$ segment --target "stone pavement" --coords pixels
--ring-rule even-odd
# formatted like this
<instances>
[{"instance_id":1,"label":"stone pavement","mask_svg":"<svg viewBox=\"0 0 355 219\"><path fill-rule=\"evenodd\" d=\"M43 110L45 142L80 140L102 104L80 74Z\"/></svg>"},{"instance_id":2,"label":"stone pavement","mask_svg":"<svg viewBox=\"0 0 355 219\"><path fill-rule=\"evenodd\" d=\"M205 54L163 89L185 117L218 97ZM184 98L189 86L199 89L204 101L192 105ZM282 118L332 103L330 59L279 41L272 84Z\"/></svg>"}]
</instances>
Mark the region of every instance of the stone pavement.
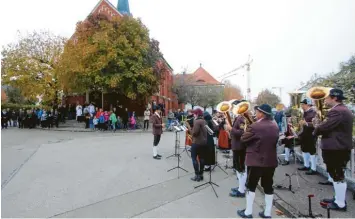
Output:
<instances>
[{"instance_id":1,"label":"stone pavement","mask_svg":"<svg viewBox=\"0 0 355 219\"><path fill-rule=\"evenodd\" d=\"M287 166L278 166L275 172L274 179L274 186L279 185L285 187L289 187L289 177L285 176L285 174L292 175L291 182L293 193L288 190L275 189L275 199L274 197L275 206L284 211L290 213L294 217L300 217L303 215L308 215L309 204L308 199L308 194L312 194L315 196L312 200L312 211L314 215L320 214L324 217L327 217L327 210L322 208L319 203L321 199L334 197L333 186L318 185L318 182L327 180L327 179L319 174L310 176L306 175L304 171L297 171L297 168L302 166L299 162L295 163L292 159L291 164ZM347 197L348 211L346 212L331 211L330 215L333 218L355 218L355 203L351 191L347 190ZM299 148L295 148L296 152Z\"/></svg>"},{"instance_id":2,"label":"stone pavement","mask_svg":"<svg viewBox=\"0 0 355 219\"><path fill-rule=\"evenodd\" d=\"M212 180L221 186L215 189L220 197L217 199L210 186L194 189L193 186L201 184L191 182L192 170L191 160L186 154L182 155L181 167L189 170L188 174L180 171L180 179L176 170L169 172L167 170L177 165L177 158L163 159L159 161L152 159L152 133L92 133L58 132L10 128L1 132L2 136L2 217L213 217L237 217L236 210L244 208L246 199L236 199L228 196L230 188L236 186L235 175L229 170L229 177L217 168L213 173ZM174 133L164 133L160 145L160 153L165 157L173 153L174 149ZM263 202L263 197L258 191L254 206L254 216L257 216ZM207 173L204 182L208 180ZM183 142L183 134L180 141Z\"/></svg>"}]
</instances>

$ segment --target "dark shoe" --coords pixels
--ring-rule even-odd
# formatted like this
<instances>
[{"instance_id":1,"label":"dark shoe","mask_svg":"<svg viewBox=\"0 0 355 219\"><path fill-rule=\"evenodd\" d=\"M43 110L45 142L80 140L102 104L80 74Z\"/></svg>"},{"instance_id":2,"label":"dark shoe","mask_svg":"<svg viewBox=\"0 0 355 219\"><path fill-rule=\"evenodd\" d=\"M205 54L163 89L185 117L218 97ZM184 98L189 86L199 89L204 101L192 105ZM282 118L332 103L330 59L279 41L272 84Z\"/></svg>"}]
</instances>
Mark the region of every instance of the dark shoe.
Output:
<instances>
[{"instance_id":1,"label":"dark shoe","mask_svg":"<svg viewBox=\"0 0 355 219\"><path fill-rule=\"evenodd\" d=\"M341 211L347 211L347 205L346 205L342 208L341 208L334 202L330 202L332 203L328 203L328 205L322 205L322 207L326 209L329 208L332 210Z\"/></svg>"},{"instance_id":2,"label":"dark shoe","mask_svg":"<svg viewBox=\"0 0 355 219\"><path fill-rule=\"evenodd\" d=\"M156 156L152 157L157 160L161 160L161 157Z\"/></svg>"},{"instance_id":3,"label":"dark shoe","mask_svg":"<svg viewBox=\"0 0 355 219\"><path fill-rule=\"evenodd\" d=\"M200 181L200 177L197 175L196 175L190 179L193 181L195 181L199 182Z\"/></svg>"},{"instance_id":4,"label":"dark shoe","mask_svg":"<svg viewBox=\"0 0 355 219\"><path fill-rule=\"evenodd\" d=\"M200 181L203 181L204 178L202 174L199 175Z\"/></svg>"},{"instance_id":5,"label":"dark shoe","mask_svg":"<svg viewBox=\"0 0 355 219\"><path fill-rule=\"evenodd\" d=\"M289 165L289 161L284 161L282 164L282 166L284 166Z\"/></svg>"},{"instance_id":6,"label":"dark shoe","mask_svg":"<svg viewBox=\"0 0 355 219\"><path fill-rule=\"evenodd\" d=\"M245 197L245 193L242 193L237 190L238 191L232 191L229 195L232 197L244 198Z\"/></svg>"},{"instance_id":7,"label":"dark shoe","mask_svg":"<svg viewBox=\"0 0 355 219\"><path fill-rule=\"evenodd\" d=\"M237 192L238 191L238 187L234 188L231 188L231 192Z\"/></svg>"},{"instance_id":8,"label":"dark shoe","mask_svg":"<svg viewBox=\"0 0 355 219\"><path fill-rule=\"evenodd\" d=\"M311 169L308 167L300 167L302 168L298 168L298 170L303 171L307 171Z\"/></svg>"},{"instance_id":9,"label":"dark shoe","mask_svg":"<svg viewBox=\"0 0 355 219\"><path fill-rule=\"evenodd\" d=\"M259 213L260 218L271 218L271 216L266 216L264 215L264 211L260 212Z\"/></svg>"},{"instance_id":10,"label":"dark shoe","mask_svg":"<svg viewBox=\"0 0 355 219\"><path fill-rule=\"evenodd\" d=\"M335 201L335 200L334 196L333 198L327 199L323 199L322 198L321 203L330 203Z\"/></svg>"},{"instance_id":11,"label":"dark shoe","mask_svg":"<svg viewBox=\"0 0 355 219\"><path fill-rule=\"evenodd\" d=\"M240 217L245 218L253 218L253 216L251 215L245 215L245 209L241 210L238 210L237 213Z\"/></svg>"},{"instance_id":12,"label":"dark shoe","mask_svg":"<svg viewBox=\"0 0 355 219\"><path fill-rule=\"evenodd\" d=\"M162 156L158 154L157 157L161 158Z\"/></svg>"},{"instance_id":13,"label":"dark shoe","mask_svg":"<svg viewBox=\"0 0 355 219\"><path fill-rule=\"evenodd\" d=\"M317 172L311 169L304 174L309 175L316 175L317 173Z\"/></svg>"},{"instance_id":14,"label":"dark shoe","mask_svg":"<svg viewBox=\"0 0 355 219\"><path fill-rule=\"evenodd\" d=\"M323 185L333 185L333 183L328 181L323 181L325 182L318 182L318 184Z\"/></svg>"}]
</instances>

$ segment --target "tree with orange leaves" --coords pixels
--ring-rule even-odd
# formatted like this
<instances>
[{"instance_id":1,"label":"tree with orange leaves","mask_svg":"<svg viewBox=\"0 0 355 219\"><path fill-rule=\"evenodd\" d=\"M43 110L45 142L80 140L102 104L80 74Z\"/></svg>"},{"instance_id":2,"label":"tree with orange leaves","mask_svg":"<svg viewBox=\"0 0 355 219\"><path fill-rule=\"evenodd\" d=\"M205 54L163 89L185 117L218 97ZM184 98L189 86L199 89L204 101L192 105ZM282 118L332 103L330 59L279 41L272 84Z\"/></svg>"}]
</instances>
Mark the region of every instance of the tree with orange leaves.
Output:
<instances>
[{"instance_id":1,"label":"tree with orange leaves","mask_svg":"<svg viewBox=\"0 0 355 219\"><path fill-rule=\"evenodd\" d=\"M227 101L234 99L242 99L243 97L241 90L238 86L234 85L229 81L227 81L225 82L224 91L224 100Z\"/></svg>"}]
</instances>

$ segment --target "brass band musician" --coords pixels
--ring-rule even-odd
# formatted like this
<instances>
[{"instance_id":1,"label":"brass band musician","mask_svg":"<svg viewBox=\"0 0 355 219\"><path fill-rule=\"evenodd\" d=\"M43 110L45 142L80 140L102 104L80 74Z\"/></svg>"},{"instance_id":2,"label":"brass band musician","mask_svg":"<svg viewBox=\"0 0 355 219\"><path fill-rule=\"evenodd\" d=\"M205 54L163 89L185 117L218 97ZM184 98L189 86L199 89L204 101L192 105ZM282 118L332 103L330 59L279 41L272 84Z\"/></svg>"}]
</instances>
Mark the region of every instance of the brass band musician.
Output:
<instances>
[{"instance_id":1,"label":"brass band musician","mask_svg":"<svg viewBox=\"0 0 355 219\"><path fill-rule=\"evenodd\" d=\"M227 125L226 119L222 113L219 113L218 123L219 125L218 143L218 147L221 149L230 149L230 143L229 134L227 130L226 129L226 123Z\"/></svg>"},{"instance_id":2,"label":"brass band musician","mask_svg":"<svg viewBox=\"0 0 355 219\"><path fill-rule=\"evenodd\" d=\"M193 128L194 120L194 115L192 114L192 110L188 110L187 113L187 117L185 122L185 126L189 129L186 132L185 142L185 146L192 146L192 139L191 134L192 136L191 132Z\"/></svg>"},{"instance_id":3,"label":"brass band musician","mask_svg":"<svg viewBox=\"0 0 355 219\"><path fill-rule=\"evenodd\" d=\"M311 134L314 130L314 128L312 122L313 118L315 118L317 114L315 110L311 108L311 104L310 100L306 99L305 98L302 102L301 100L301 106L303 110L303 118L304 118L301 122L301 123L303 130L299 135L301 147L304 163L304 167L298 168L298 170L305 171L307 175L312 175L316 174L316 144L317 138Z\"/></svg>"}]
</instances>

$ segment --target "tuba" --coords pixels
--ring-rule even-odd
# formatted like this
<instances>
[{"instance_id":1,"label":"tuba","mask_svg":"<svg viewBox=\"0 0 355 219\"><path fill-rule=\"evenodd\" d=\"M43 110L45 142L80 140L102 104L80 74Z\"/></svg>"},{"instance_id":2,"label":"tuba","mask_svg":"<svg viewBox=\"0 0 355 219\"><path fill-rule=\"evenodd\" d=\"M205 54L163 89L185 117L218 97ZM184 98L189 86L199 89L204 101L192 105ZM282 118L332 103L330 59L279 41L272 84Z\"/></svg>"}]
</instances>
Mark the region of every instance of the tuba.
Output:
<instances>
[{"instance_id":1,"label":"tuba","mask_svg":"<svg viewBox=\"0 0 355 219\"><path fill-rule=\"evenodd\" d=\"M223 101L217 105L216 110L219 112L224 113L226 120L228 124L228 125L232 127L232 121L230 115L230 111L232 110L233 106L231 103L232 102L227 101Z\"/></svg>"},{"instance_id":2,"label":"tuba","mask_svg":"<svg viewBox=\"0 0 355 219\"><path fill-rule=\"evenodd\" d=\"M251 106L250 103L246 101L243 101L234 106L232 111L234 115L242 115L244 118L246 122L245 126L244 127L244 131L246 130L247 126L251 125L254 121L250 116L249 114Z\"/></svg>"},{"instance_id":3,"label":"tuba","mask_svg":"<svg viewBox=\"0 0 355 219\"><path fill-rule=\"evenodd\" d=\"M324 99L328 96L329 96L329 93L332 88L326 87L313 87L309 89L306 94L307 97L313 100L315 107L316 105L317 111L317 120L318 118L321 122L322 121L325 119L325 116L327 109L324 103Z\"/></svg>"},{"instance_id":4,"label":"tuba","mask_svg":"<svg viewBox=\"0 0 355 219\"><path fill-rule=\"evenodd\" d=\"M305 92L303 91L296 91L289 93L291 99L290 104L291 102L291 120L292 126L295 131L295 132L300 133L302 130L302 125L301 127L300 122L303 118L303 114L302 111L300 107L300 103L302 100L302 96L303 96Z\"/></svg>"}]
</instances>

